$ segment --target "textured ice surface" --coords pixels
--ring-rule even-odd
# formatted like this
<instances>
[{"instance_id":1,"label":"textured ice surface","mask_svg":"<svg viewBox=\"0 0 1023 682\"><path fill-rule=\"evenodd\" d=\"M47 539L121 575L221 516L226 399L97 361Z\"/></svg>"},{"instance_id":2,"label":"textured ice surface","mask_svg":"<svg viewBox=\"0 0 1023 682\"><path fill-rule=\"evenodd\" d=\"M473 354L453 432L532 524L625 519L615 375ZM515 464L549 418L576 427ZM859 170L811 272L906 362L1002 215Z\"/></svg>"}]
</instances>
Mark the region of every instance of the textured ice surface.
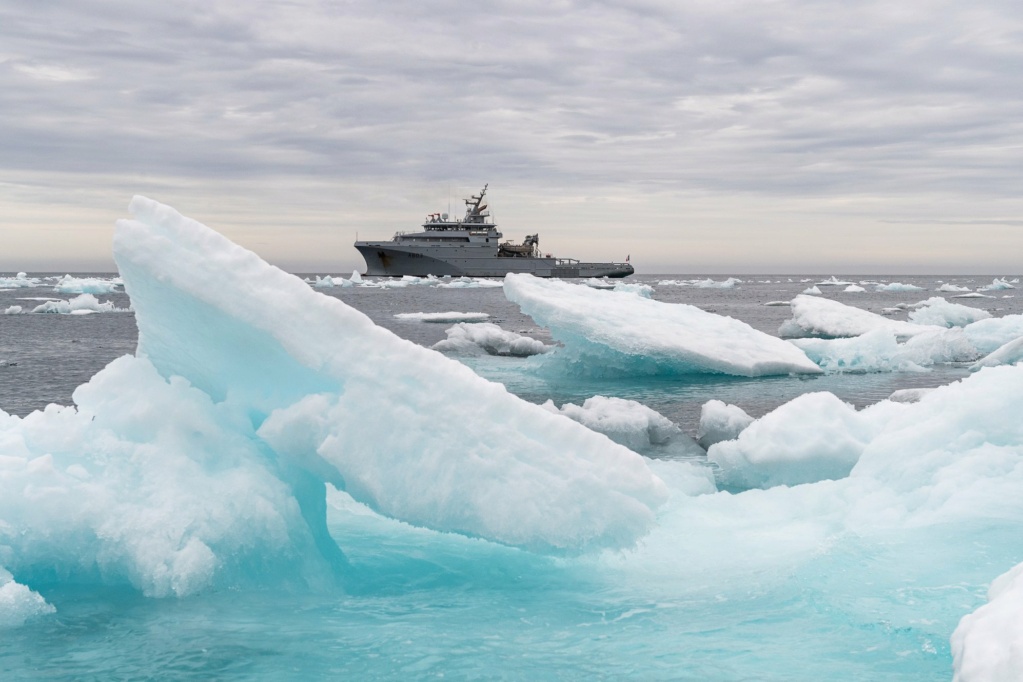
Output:
<instances>
[{"instance_id":1,"label":"textured ice surface","mask_svg":"<svg viewBox=\"0 0 1023 682\"><path fill-rule=\"evenodd\" d=\"M976 371L983 367L988 367L1000 365L1017 363L1023 361L1023 336L1020 337L1006 343L979 360L969 368L973 371Z\"/></svg>"},{"instance_id":2,"label":"textured ice surface","mask_svg":"<svg viewBox=\"0 0 1023 682\"><path fill-rule=\"evenodd\" d=\"M484 322L491 316L487 313L477 312L465 312L450 311L446 312L434 312L428 313L424 312L406 313L395 314L394 317L401 320L412 320L432 323L473 322Z\"/></svg>"},{"instance_id":3,"label":"textured ice surface","mask_svg":"<svg viewBox=\"0 0 1023 682\"><path fill-rule=\"evenodd\" d=\"M119 278L110 279L96 278L79 278L69 275L65 275L58 280L54 286L54 290L60 293L71 294L107 294L116 292L121 282Z\"/></svg>"},{"instance_id":4,"label":"textured ice surface","mask_svg":"<svg viewBox=\"0 0 1023 682\"><path fill-rule=\"evenodd\" d=\"M554 280L545 280L522 274L509 274L505 279L505 295L540 324L549 328L553 337L565 346L549 355L582 372L592 374L676 375L698 373L713 373L749 376L796 373L819 373L819 368L791 344L763 333L738 320L709 313L690 305L665 303Z\"/></svg>"},{"instance_id":5,"label":"textured ice surface","mask_svg":"<svg viewBox=\"0 0 1023 682\"><path fill-rule=\"evenodd\" d=\"M588 428L603 434L634 451L651 457L700 457L706 454L704 449L670 420L654 410L638 402L614 397L593 396L580 405L567 403L558 408L550 399L542 406L555 414L562 414L582 424Z\"/></svg>"},{"instance_id":6,"label":"textured ice surface","mask_svg":"<svg viewBox=\"0 0 1023 682\"><path fill-rule=\"evenodd\" d=\"M496 324L482 322L478 323L459 323L446 330L447 338L433 345L433 349L444 352L474 355L482 354L523 357L541 354L549 351L553 348L538 340L502 329Z\"/></svg>"},{"instance_id":7,"label":"textured ice surface","mask_svg":"<svg viewBox=\"0 0 1023 682\"><path fill-rule=\"evenodd\" d=\"M859 413L829 392L806 393L755 421L739 433L736 439L716 443L708 449L708 459L719 466L719 478L726 486L746 488L794 485L844 477L850 473L866 446L902 405L891 403L881 403Z\"/></svg>"},{"instance_id":8,"label":"textured ice surface","mask_svg":"<svg viewBox=\"0 0 1023 682\"><path fill-rule=\"evenodd\" d=\"M36 313L63 314L78 315L107 312L126 312L125 309L117 308L111 301L101 302L92 294L82 294L70 300L47 301L28 310L21 306L12 306L5 310L5 314L23 313L21 312Z\"/></svg>"},{"instance_id":9,"label":"textured ice surface","mask_svg":"<svg viewBox=\"0 0 1023 682\"><path fill-rule=\"evenodd\" d=\"M798 295L791 303L793 318L783 323L779 331L780 335L787 338L796 338L814 336L828 338L853 337L878 329L884 329L901 336L911 336L928 330L927 326L888 319L880 315L832 300L804 295Z\"/></svg>"},{"instance_id":10,"label":"textured ice surface","mask_svg":"<svg viewBox=\"0 0 1023 682\"><path fill-rule=\"evenodd\" d=\"M988 593L989 602L972 613L963 617L950 639L954 658L954 682L995 682L1023 680L1023 564L1019 564L993 582Z\"/></svg>"},{"instance_id":11,"label":"textured ice surface","mask_svg":"<svg viewBox=\"0 0 1023 682\"><path fill-rule=\"evenodd\" d=\"M951 303L941 297L933 297L912 306L913 310L908 315L910 321L916 324L949 327L963 327L974 322L992 317L991 313L981 309L960 304Z\"/></svg>"},{"instance_id":12,"label":"textured ice surface","mask_svg":"<svg viewBox=\"0 0 1023 682\"><path fill-rule=\"evenodd\" d=\"M0 288L29 288L38 287L42 285L40 278L30 277L24 272L20 272L13 276L0 276Z\"/></svg>"},{"instance_id":13,"label":"textured ice surface","mask_svg":"<svg viewBox=\"0 0 1023 682\"><path fill-rule=\"evenodd\" d=\"M742 431L754 421L745 411L734 405L730 405L718 400L712 400L702 404L699 424L698 441L699 445L706 449L718 442L736 439Z\"/></svg>"}]
</instances>

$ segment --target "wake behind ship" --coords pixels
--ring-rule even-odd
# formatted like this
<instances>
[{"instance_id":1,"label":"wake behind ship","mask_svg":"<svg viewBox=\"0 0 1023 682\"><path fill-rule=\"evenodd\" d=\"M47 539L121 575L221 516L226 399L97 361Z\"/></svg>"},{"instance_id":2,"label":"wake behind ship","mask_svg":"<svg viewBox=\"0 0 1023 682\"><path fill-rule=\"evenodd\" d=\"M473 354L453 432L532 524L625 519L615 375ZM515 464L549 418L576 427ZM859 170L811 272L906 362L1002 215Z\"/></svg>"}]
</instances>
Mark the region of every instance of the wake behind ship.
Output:
<instances>
[{"instance_id":1,"label":"wake behind ship","mask_svg":"<svg viewBox=\"0 0 1023 682\"><path fill-rule=\"evenodd\" d=\"M503 235L489 219L485 185L479 194L465 200L466 213L463 219L449 220L448 214L435 213L428 215L421 232L410 233L398 232L390 241L357 241L354 245L366 260L368 276L443 276L502 277L509 273L527 273L540 277L574 278L579 277L625 277L634 273L634 268L627 262L586 263L570 258L559 258L539 252L539 234L527 235L522 244L500 243Z\"/></svg>"}]
</instances>

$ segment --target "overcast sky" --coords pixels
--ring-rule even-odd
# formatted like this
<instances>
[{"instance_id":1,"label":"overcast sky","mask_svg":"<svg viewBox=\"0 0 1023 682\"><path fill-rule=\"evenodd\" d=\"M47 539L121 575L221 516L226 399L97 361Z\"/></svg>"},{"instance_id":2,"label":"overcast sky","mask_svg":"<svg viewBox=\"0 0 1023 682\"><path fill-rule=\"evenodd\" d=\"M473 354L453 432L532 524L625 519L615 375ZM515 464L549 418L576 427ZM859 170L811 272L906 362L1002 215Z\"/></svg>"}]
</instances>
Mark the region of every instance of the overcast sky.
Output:
<instances>
[{"instance_id":1,"label":"overcast sky","mask_svg":"<svg viewBox=\"0 0 1023 682\"><path fill-rule=\"evenodd\" d=\"M640 272L987 273L1020 275L1023 250L1023 4L1017 0L940 2L758 0L434 2L262 0L142 3L134 0L0 0L0 270L112 270L109 253L113 224L136 192L172 205L290 271L345 272L365 266L351 244L358 237L387 239L490 183L493 212L507 238L539 231L544 249L561 256L601 260L630 258Z\"/></svg>"}]
</instances>

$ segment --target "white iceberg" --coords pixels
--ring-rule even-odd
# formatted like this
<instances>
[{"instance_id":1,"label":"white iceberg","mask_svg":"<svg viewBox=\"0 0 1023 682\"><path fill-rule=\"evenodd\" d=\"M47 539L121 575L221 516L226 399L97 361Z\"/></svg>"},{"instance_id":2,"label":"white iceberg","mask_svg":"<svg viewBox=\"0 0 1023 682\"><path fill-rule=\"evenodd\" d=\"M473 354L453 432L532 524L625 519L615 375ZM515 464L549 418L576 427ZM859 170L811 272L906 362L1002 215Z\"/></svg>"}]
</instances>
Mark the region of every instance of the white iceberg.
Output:
<instances>
[{"instance_id":1,"label":"white iceberg","mask_svg":"<svg viewBox=\"0 0 1023 682\"><path fill-rule=\"evenodd\" d=\"M956 285L951 283L944 283L939 287L938 287L937 291L943 292L954 293L969 292L971 291L970 287Z\"/></svg>"},{"instance_id":2,"label":"white iceberg","mask_svg":"<svg viewBox=\"0 0 1023 682\"><path fill-rule=\"evenodd\" d=\"M978 291L997 291L1017 288L1011 283L1005 280L1006 279L994 278L991 283L982 287L978 288Z\"/></svg>"},{"instance_id":3,"label":"white iceberg","mask_svg":"<svg viewBox=\"0 0 1023 682\"><path fill-rule=\"evenodd\" d=\"M709 313L690 305L665 303L634 296L626 296L554 280L544 280L524 274L508 274L505 279L505 295L538 323L549 328L554 339L565 346L547 357L558 357L580 371L590 373L668 374L715 373L748 376L799 373L820 373L820 369L791 344L763 333L738 320Z\"/></svg>"},{"instance_id":4,"label":"white iceberg","mask_svg":"<svg viewBox=\"0 0 1023 682\"><path fill-rule=\"evenodd\" d=\"M744 281L738 278L730 277L725 280L719 281L711 279L694 280L689 283L696 288L729 289L733 288L738 284L740 284Z\"/></svg>"},{"instance_id":5,"label":"white iceberg","mask_svg":"<svg viewBox=\"0 0 1023 682\"><path fill-rule=\"evenodd\" d=\"M801 293L804 295L822 295L822 292L818 286L814 285L806 289Z\"/></svg>"},{"instance_id":6,"label":"white iceberg","mask_svg":"<svg viewBox=\"0 0 1023 682\"><path fill-rule=\"evenodd\" d=\"M569 417L592 430L603 434L634 451L651 457L674 457L691 458L705 456L705 450L671 421L656 411L638 402L614 397L593 396L580 405L567 403L558 408L550 399L542 406L549 411Z\"/></svg>"},{"instance_id":7,"label":"white iceberg","mask_svg":"<svg viewBox=\"0 0 1023 682\"><path fill-rule=\"evenodd\" d=\"M127 309L117 308L112 301L100 302L93 294L82 294L70 300L47 301L33 308L30 312L35 313L65 314L72 315L83 315L96 313L119 312L126 312Z\"/></svg>"},{"instance_id":8,"label":"white iceberg","mask_svg":"<svg viewBox=\"0 0 1023 682\"><path fill-rule=\"evenodd\" d=\"M984 367L990 367L1007 364L1013 364L1023 361L1023 336L1022 336L1006 343L979 360L969 368L972 371L976 371Z\"/></svg>"},{"instance_id":9,"label":"white iceberg","mask_svg":"<svg viewBox=\"0 0 1023 682\"><path fill-rule=\"evenodd\" d=\"M818 282L816 286L847 286L855 284L849 281L839 280L834 274L831 278Z\"/></svg>"},{"instance_id":10,"label":"white iceberg","mask_svg":"<svg viewBox=\"0 0 1023 682\"><path fill-rule=\"evenodd\" d=\"M27 288L32 288L42 286L40 278L30 277L24 272L18 272L14 277L0 276L0 288L6 289Z\"/></svg>"},{"instance_id":11,"label":"white iceberg","mask_svg":"<svg viewBox=\"0 0 1023 682\"><path fill-rule=\"evenodd\" d=\"M545 353L553 348L536 339L501 329L497 324L481 322L479 323L459 323L446 330L447 338L434 344L432 348L438 351L474 355L484 354L503 356L525 357Z\"/></svg>"},{"instance_id":12,"label":"white iceberg","mask_svg":"<svg viewBox=\"0 0 1023 682\"><path fill-rule=\"evenodd\" d=\"M865 287L853 284L848 285L843 291L846 293L861 293L866 291Z\"/></svg>"},{"instance_id":13,"label":"white iceberg","mask_svg":"<svg viewBox=\"0 0 1023 682\"><path fill-rule=\"evenodd\" d=\"M612 290L618 293L626 293L648 298L652 298L654 291L653 287L645 284L639 283L619 282L613 286Z\"/></svg>"}]
</instances>

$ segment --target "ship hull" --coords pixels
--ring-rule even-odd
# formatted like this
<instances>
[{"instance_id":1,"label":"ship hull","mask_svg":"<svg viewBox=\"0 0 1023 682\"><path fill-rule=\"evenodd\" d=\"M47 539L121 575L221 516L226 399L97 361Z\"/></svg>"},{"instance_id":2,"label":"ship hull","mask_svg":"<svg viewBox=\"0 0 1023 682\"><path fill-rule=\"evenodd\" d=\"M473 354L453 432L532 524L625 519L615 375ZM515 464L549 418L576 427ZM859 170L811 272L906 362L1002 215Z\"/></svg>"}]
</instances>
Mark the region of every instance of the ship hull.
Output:
<instances>
[{"instance_id":1,"label":"ship hull","mask_svg":"<svg viewBox=\"0 0 1023 682\"><path fill-rule=\"evenodd\" d=\"M357 242L354 247L361 253L367 264L366 276L439 276L502 277L510 273L526 273L541 277L575 278L602 277L619 278L629 276L635 272L629 263L585 263L553 258L519 257L500 257L493 254L493 249L484 249L471 246L461 247L408 248L397 246L395 242Z\"/></svg>"}]
</instances>

